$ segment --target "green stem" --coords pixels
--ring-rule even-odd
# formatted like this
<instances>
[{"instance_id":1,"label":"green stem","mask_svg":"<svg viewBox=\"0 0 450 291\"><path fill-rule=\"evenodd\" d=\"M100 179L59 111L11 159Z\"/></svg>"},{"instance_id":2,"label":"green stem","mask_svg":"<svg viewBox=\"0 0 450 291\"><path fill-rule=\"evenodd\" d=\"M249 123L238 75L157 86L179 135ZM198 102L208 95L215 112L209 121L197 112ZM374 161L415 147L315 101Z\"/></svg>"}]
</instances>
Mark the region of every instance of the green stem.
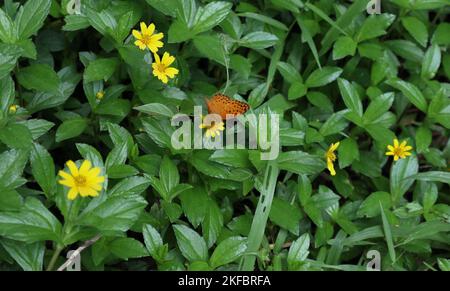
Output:
<instances>
[{"instance_id":1,"label":"green stem","mask_svg":"<svg viewBox=\"0 0 450 291\"><path fill-rule=\"evenodd\" d=\"M55 250L48 266L46 270L47 271L52 271L56 262L56 261L64 247L58 244Z\"/></svg>"}]
</instances>

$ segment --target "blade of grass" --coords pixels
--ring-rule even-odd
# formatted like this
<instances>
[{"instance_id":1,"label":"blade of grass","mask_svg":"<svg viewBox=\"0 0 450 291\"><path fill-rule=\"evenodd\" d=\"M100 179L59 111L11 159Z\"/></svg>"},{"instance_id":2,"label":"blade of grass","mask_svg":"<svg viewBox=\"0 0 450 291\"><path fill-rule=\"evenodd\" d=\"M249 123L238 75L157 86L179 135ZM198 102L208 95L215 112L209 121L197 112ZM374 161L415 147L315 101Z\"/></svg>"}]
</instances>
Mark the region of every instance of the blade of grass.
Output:
<instances>
[{"instance_id":1,"label":"blade of grass","mask_svg":"<svg viewBox=\"0 0 450 291\"><path fill-rule=\"evenodd\" d=\"M315 44L313 40L310 32L306 25L303 22L299 15L296 18L298 24L302 32L302 35L305 40L310 48L316 62L319 68L321 68L321 66L317 49Z\"/></svg>"},{"instance_id":2,"label":"blade of grass","mask_svg":"<svg viewBox=\"0 0 450 291\"><path fill-rule=\"evenodd\" d=\"M384 210L382 206L381 201L380 203L381 212L383 227L383 229L387 245L389 254L392 262L395 262L396 260L396 255L394 245L393 243L391 230L390 225L388 221Z\"/></svg>"},{"instance_id":3,"label":"blade of grass","mask_svg":"<svg viewBox=\"0 0 450 291\"><path fill-rule=\"evenodd\" d=\"M245 271L253 271L255 263L256 257L255 255L251 255L248 253L257 253L263 239L266 226L271 207L279 172L278 167L274 161L269 161L267 164L263 183L263 187L254 216L249 234L246 255L241 259L240 270Z\"/></svg>"}]
</instances>

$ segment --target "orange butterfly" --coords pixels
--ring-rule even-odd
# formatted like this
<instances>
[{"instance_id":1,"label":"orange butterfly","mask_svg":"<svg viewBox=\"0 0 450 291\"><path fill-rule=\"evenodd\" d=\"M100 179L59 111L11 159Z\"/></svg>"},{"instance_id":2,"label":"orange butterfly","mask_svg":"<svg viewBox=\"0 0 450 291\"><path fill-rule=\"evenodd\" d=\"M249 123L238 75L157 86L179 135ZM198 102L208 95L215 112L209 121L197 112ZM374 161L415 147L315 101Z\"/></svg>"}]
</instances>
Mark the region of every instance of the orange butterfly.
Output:
<instances>
[{"instance_id":1,"label":"orange butterfly","mask_svg":"<svg viewBox=\"0 0 450 291\"><path fill-rule=\"evenodd\" d=\"M236 100L232 99L229 97L220 93L216 93L210 100L206 99L206 102L209 114L217 114L221 116L223 120L227 119L227 114L232 115L235 117L239 115L244 113L250 109L249 105L243 102Z\"/></svg>"}]
</instances>

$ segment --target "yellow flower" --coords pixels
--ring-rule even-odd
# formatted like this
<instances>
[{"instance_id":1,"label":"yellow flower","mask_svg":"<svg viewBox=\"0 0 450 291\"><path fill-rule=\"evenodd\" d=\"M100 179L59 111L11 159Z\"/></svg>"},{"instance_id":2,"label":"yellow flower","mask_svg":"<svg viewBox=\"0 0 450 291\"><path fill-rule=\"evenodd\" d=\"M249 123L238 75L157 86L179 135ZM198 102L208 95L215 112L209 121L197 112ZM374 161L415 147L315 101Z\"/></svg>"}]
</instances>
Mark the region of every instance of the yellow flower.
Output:
<instances>
[{"instance_id":1,"label":"yellow flower","mask_svg":"<svg viewBox=\"0 0 450 291\"><path fill-rule=\"evenodd\" d=\"M179 70L175 68L170 67L171 64L175 61L175 57L169 55L166 51L163 55L162 59L156 54L154 54L155 61L154 61L152 65L153 71L153 75L155 76L164 83L167 84L168 80L168 76L170 78L174 78L176 74L178 74Z\"/></svg>"},{"instance_id":2,"label":"yellow flower","mask_svg":"<svg viewBox=\"0 0 450 291\"><path fill-rule=\"evenodd\" d=\"M336 156L334 152L335 152L338 147L340 143L341 142L338 142L334 144L332 143L328 149L325 156L327 161L327 167L330 172L331 175L334 176L336 175L336 172L334 168L334 164L333 164L336 159Z\"/></svg>"},{"instance_id":3,"label":"yellow flower","mask_svg":"<svg viewBox=\"0 0 450 291\"><path fill-rule=\"evenodd\" d=\"M14 104L10 106L9 109L9 113L13 114L16 113L19 106L18 105L14 105Z\"/></svg>"},{"instance_id":4,"label":"yellow flower","mask_svg":"<svg viewBox=\"0 0 450 291\"><path fill-rule=\"evenodd\" d=\"M98 100L102 100L105 94L104 91L100 91L96 93L96 97Z\"/></svg>"},{"instance_id":5,"label":"yellow flower","mask_svg":"<svg viewBox=\"0 0 450 291\"><path fill-rule=\"evenodd\" d=\"M385 153L387 156L394 156L394 161L396 161L400 158L406 158L406 157L411 155L410 151L413 149L411 146L407 146L407 140L403 141L400 145L398 139L394 139L393 143L394 144L393 146L389 145L387 147L388 151Z\"/></svg>"},{"instance_id":6,"label":"yellow flower","mask_svg":"<svg viewBox=\"0 0 450 291\"><path fill-rule=\"evenodd\" d=\"M148 48L152 53L156 53L159 48L163 47L163 42L159 41L164 37L164 33L160 33L154 34L155 30L155 25L152 23L147 27L145 23L141 21L140 25L141 31L133 30L132 33L136 40L134 43L137 46L142 50Z\"/></svg>"},{"instance_id":7,"label":"yellow flower","mask_svg":"<svg viewBox=\"0 0 450 291\"><path fill-rule=\"evenodd\" d=\"M215 138L217 134L217 136L220 136L220 131L224 131L224 124L221 120L219 123L215 123L213 120L211 123L211 125L208 125L203 122L199 125L199 128L203 129L206 128L206 137L211 137ZM202 119L204 119L203 117L202 115Z\"/></svg>"},{"instance_id":8,"label":"yellow flower","mask_svg":"<svg viewBox=\"0 0 450 291\"><path fill-rule=\"evenodd\" d=\"M98 167L92 167L90 160L84 160L79 169L73 161L69 160L66 164L71 173L67 173L61 170L59 171L58 175L64 179L57 181L61 184L66 186L70 188L68 195L68 200L74 200L79 193L83 197L90 196L94 197L99 195L99 191L101 191L102 187L105 177L99 175L102 170Z\"/></svg>"}]
</instances>

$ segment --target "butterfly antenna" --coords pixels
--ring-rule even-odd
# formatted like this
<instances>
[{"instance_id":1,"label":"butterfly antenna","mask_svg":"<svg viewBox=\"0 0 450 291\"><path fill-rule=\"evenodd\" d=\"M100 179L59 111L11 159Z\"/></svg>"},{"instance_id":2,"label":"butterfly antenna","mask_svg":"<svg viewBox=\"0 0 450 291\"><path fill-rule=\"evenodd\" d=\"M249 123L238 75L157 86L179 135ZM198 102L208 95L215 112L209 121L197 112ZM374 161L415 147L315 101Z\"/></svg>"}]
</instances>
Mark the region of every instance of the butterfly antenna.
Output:
<instances>
[{"instance_id":1,"label":"butterfly antenna","mask_svg":"<svg viewBox=\"0 0 450 291\"><path fill-rule=\"evenodd\" d=\"M222 94L226 94L225 93L229 85L229 59L227 58L227 54L228 50L226 46L224 37L225 36L221 35L222 41L223 44L222 49L226 70L226 83L225 87L222 91Z\"/></svg>"}]
</instances>

